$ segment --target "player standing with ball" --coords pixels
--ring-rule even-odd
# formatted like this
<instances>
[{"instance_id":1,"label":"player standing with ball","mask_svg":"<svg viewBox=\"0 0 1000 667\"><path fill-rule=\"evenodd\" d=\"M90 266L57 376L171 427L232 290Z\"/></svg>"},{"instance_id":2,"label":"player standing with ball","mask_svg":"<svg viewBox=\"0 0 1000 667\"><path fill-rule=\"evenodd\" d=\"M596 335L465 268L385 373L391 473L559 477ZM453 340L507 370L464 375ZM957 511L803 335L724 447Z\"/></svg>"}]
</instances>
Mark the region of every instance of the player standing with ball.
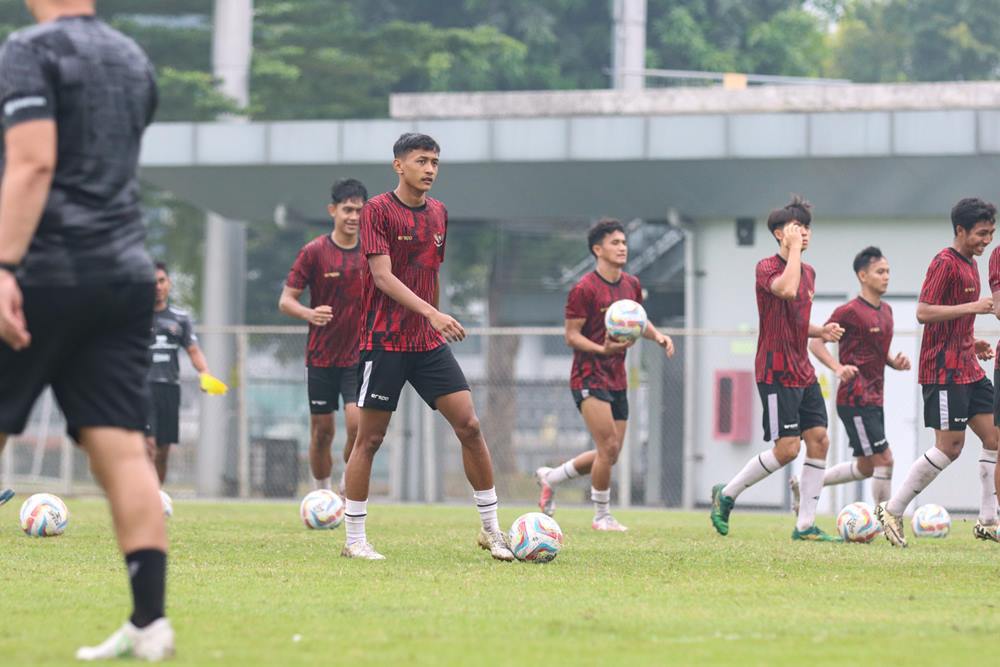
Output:
<instances>
[{"instance_id":1,"label":"player standing with ball","mask_svg":"<svg viewBox=\"0 0 1000 667\"><path fill-rule=\"evenodd\" d=\"M641 304L643 297L639 279L623 271L628 258L628 247L624 227L619 220L607 218L598 222L588 233L588 246L596 261L595 270L584 276L569 293L565 310L565 340L574 351L570 382L571 391L596 447L554 468L542 467L536 470L536 479L541 488L539 508L550 516L555 512L554 487L563 481L587 474L591 475L591 496L595 510L592 529L602 531L627 531L609 512L611 473L623 445L629 413L627 393L628 381L625 365L626 350L636 341L617 341L609 338L605 325L605 312L616 300L629 299ZM675 353L671 338L659 332L651 323L647 323L641 335L663 348L668 358Z\"/></svg>"}]
</instances>

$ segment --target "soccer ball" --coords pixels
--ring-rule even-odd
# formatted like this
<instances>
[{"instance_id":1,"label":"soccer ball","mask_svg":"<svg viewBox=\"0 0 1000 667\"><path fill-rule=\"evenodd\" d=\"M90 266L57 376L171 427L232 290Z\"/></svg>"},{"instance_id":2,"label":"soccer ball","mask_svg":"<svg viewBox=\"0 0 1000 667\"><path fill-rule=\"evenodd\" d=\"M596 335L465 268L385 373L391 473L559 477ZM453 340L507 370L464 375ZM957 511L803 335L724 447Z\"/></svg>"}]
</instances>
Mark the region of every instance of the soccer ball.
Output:
<instances>
[{"instance_id":1,"label":"soccer ball","mask_svg":"<svg viewBox=\"0 0 1000 667\"><path fill-rule=\"evenodd\" d=\"M305 496L300 505L300 515L307 528L314 529L335 529L343 522L345 506L340 496L328 489L319 489L311 492Z\"/></svg>"},{"instance_id":2,"label":"soccer ball","mask_svg":"<svg viewBox=\"0 0 1000 667\"><path fill-rule=\"evenodd\" d=\"M563 534L557 522L551 517L538 512L531 512L518 517L514 522L509 532L509 539L512 552L519 560L540 563L549 562L555 558L562 546L563 540Z\"/></svg>"},{"instance_id":3,"label":"soccer ball","mask_svg":"<svg viewBox=\"0 0 1000 667\"><path fill-rule=\"evenodd\" d=\"M34 537L46 537L59 535L64 532L68 524L69 512L64 502L58 497L52 494L44 493L31 495L22 505L19 516L21 529L28 535Z\"/></svg>"},{"instance_id":4,"label":"soccer ball","mask_svg":"<svg viewBox=\"0 0 1000 667\"><path fill-rule=\"evenodd\" d=\"M609 338L623 342L638 340L647 324L647 316L645 311L639 303L626 299L622 299L613 303L605 312L605 324Z\"/></svg>"},{"instance_id":5,"label":"soccer ball","mask_svg":"<svg viewBox=\"0 0 1000 667\"><path fill-rule=\"evenodd\" d=\"M949 534L951 525L950 515L944 507L936 504L927 504L918 508L914 514L911 523L914 535L918 537L932 537L943 538Z\"/></svg>"},{"instance_id":6,"label":"soccer ball","mask_svg":"<svg viewBox=\"0 0 1000 667\"><path fill-rule=\"evenodd\" d=\"M164 516L168 519L172 517L173 513L173 505L171 497L164 491L160 489L159 493L163 510Z\"/></svg>"},{"instance_id":7,"label":"soccer ball","mask_svg":"<svg viewBox=\"0 0 1000 667\"><path fill-rule=\"evenodd\" d=\"M845 506L840 512L837 518L837 530L841 537L847 542L868 543L875 539L881 532L881 527L875 519L873 507L864 502L855 502Z\"/></svg>"}]
</instances>

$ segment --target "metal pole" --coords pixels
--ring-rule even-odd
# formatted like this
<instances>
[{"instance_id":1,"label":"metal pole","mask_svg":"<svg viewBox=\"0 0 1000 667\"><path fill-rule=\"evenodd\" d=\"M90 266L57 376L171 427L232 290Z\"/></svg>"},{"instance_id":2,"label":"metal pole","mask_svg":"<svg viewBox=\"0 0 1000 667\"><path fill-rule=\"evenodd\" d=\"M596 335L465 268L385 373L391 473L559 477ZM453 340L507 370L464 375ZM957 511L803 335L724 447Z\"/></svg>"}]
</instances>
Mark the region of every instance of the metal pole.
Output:
<instances>
[{"instance_id":1,"label":"metal pole","mask_svg":"<svg viewBox=\"0 0 1000 667\"><path fill-rule=\"evenodd\" d=\"M666 427L664 415L666 402L665 391L665 357L661 350L654 350L647 362L648 374L648 442L646 450L645 493L645 505L651 506L661 505L663 500L662 481L663 449L666 443L665 431Z\"/></svg>"},{"instance_id":2,"label":"metal pole","mask_svg":"<svg viewBox=\"0 0 1000 667\"><path fill-rule=\"evenodd\" d=\"M249 65L252 52L253 0L215 0L214 8L212 58L214 76L219 80L219 90L245 107L249 101Z\"/></svg>"},{"instance_id":3,"label":"metal pole","mask_svg":"<svg viewBox=\"0 0 1000 667\"><path fill-rule=\"evenodd\" d=\"M13 478L14 474L13 463L13 456L14 436L8 433L6 444L2 453L2 473L3 487L8 488L13 487Z\"/></svg>"},{"instance_id":4,"label":"metal pole","mask_svg":"<svg viewBox=\"0 0 1000 667\"><path fill-rule=\"evenodd\" d=\"M697 337L689 333L684 342L683 425L683 465L682 488L682 508L689 510L694 508L696 495L695 480L697 458L699 454L697 445L695 404L696 394L696 380L699 375L697 368ZM684 283L685 309L684 325L689 331L697 326L697 316L695 298L695 259L694 234L691 229L684 229L684 245L685 279Z\"/></svg>"},{"instance_id":5,"label":"metal pole","mask_svg":"<svg viewBox=\"0 0 1000 667\"><path fill-rule=\"evenodd\" d=\"M245 331L240 331L237 335L237 362L238 444L238 481L239 497L248 498L250 493L249 427L247 389L248 381L247 366L248 348L249 344L248 335Z\"/></svg>"},{"instance_id":6,"label":"metal pole","mask_svg":"<svg viewBox=\"0 0 1000 667\"><path fill-rule=\"evenodd\" d=\"M612 41L613 88L632 91L641 90L645 87L645 76L641 73L645 66L647 0L614 0L613 11L614 23Z\"/></svg>"},{"instance_id":7,"label":"metal pole","mask_svg":"<svg viewBox=\"0 0 1000 667\"><path fill-rule=\"evenodd\" d=\"M633 458L637 453L639 438L639 418L632 420L631 426L627 428L624 444L624 450L620 453L616 468L618 473L619 505L624 508L630 507L632 503L632 478ZM638 397L639 393L641 369L641 355L642 345L636 345L627 353L628 397L629 405L637 409L639 405Z\"/></svg>"}]
</instances>

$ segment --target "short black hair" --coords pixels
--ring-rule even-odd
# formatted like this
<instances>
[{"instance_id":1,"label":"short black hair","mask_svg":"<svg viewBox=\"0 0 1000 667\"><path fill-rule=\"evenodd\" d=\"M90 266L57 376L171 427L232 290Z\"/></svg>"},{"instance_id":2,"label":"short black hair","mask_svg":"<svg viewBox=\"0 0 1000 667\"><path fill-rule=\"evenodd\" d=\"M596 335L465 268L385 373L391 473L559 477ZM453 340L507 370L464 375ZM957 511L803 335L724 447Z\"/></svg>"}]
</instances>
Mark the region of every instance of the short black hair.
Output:
<instances>
[{"instance_id":1,"label":"short black hair","mask_svg":"<svg viewBox=\"0 0 1000 667\"><path fill-rule=\"evenodd\" d=\"M593 247L602 243L605 237L617 231L625 234L625 229L623 224L620 220L613 218L602 218L589 230L587 239L589 251L596 257L596 253L594 253Z\"/></svg>"},{"instance_id":2,"label":"short black hair","mask_svg":"<svg viewBox=\"0 0 1000 667\"><path fill-rule=\"evenodd\" d=\"M331 185L331 203L338 204L346 200L357 198L364 202L368 201L368 193L366 188L363 183L356 179L351 178L339 179Z\"/></svg>"},{"instance_id":3,"label":"short black hair","mask_svg":"<svg viewBox=\"0 0 1000 667\"><path fill-rule=\"evenodd\" d=\"M960 226L968 232L979 222L995 223L997 209L995 205L978 198L963 198L951 209L951 219L954 233L957 234L957 230Z\"/></svg>"},{"instance_id":4,"label":"short black hair","mask_svg":"<svg viewBox=\"0 0 1000 667\"><path fill-rule=\"evenodd\" d=\"M783 227L793 220L798 222L802 226L809 227L812 221L811 210L812 207L810 203L798 195L793 195L792 199L789 204L777 209L772 210L767 219L767 226L772 235L775 230Z\"/></svg>"},{"instance_id":5,"label":"short black hair","mask_svg":"<svg viewBox=\"0 0 1000 667\"><path fill-rule=\"evenodd\" d=\"M156 270L162 271L169 276L169 271L166 263L162 261L156 261L154 264Z\"/></svg>"},{"instance_id":6,"label":"short black hair","mask_svg":"<svg viewBox=\"0 0 1000 667\"><path fill-rule=\"evenodd\" d=\"M428 135L419 133L404 133L398 138L393 147L393 154L395 158L400 158L415 150L428 150L440 154L440 146L433 138Z\"/></svg>"},{"instance_id":7,"label":"short black hair","mask_svg":"<svg viewBox=\"0 0 1000 667\"><path fill-rule=\"evenodd\" d=\"M873 262L883 258L884 256L879 248L874 246L869 246L859 252L854 259L853 264L854 273L857 273L867 268Z\"/></svg>"}]
</instances>

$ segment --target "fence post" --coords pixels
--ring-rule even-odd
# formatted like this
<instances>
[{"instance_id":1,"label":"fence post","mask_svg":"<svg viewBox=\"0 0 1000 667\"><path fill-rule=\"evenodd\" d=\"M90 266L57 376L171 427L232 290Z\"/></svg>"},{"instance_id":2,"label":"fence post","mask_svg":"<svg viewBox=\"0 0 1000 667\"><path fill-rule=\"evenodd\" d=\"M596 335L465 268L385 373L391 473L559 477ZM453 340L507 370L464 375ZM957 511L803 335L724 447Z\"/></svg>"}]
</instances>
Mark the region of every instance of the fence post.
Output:
<instances>
[{"instance_id":1,"label":"fence post","mask_svg":"<svg viewBox=\"0 0 1000 667\"><path fill-rule=\"evenodd\" d=\"M694 234L690 228L684 228L684 300L685 306L684 325L686 332L684 343L683 365L683 468L681 481L682 487L682 508L689 511L694 508L696 491L695 486L696 465L699 452L697 448L695 403L696 393L696 381L699 375L697 367L697 337L690 332L697 326L698 313L696 309L695 262Z\"/></svg>"},{"instance_id":2,"label":"fence post","mask_svg":"<svg viewBox=\"0 0 1000 667\"><path fill-rule=\"evenodd\" d=\"M662 480L663 450L666 440L664 435L665 393L665 355L658 349L646 359L647 369L647 434L645 482L645 505L656 506L663 504L662 489Z\"/></svg>"},{"instance_id":3,"label":"fence post","mask_svg":"<svg viewBox=\"0 0 1000 667\"><path fill-rule=\"evenodd\" d=\"M238 493L240 498L248 498L250 494L250 457L249 434L248 393L247 389L248 381L247 366L249 342L247 332L242 328L236 335L237 393L237 433L238 479Z\"/></svg>"},{"instance_id":4,"label":"fence post","mask_svg":"<svg viewBox=\"0 0 1000 667\"><path fill-rule=\"evenodd\" d=\"M408 418L408 393L405 386L399 398L397 409L391 422L387 438L390 442L389 459L389 498L393 501L398 502L404 499L405 472L406 466L406 445L405 441L406 425Z\"/></svg>"},{"instance_id":5,"label":"fence post","mask_svg":"<svg viewBox=\"0 0 1000 667\"><path fill-rule=\"evenodd\" d=\"M624 452L620 455L617 463L619 494L619 505L624 508L630 507L632 503L632 479L633 457L637 455L639 439L638 426L638 419L632 421L632 427L627 429L624 445ZM632 347L626 357L628 385L628 399L630 407L639 408L639 389L641 382L641 356L642 346L640 338L640 343Z\"/></svg>"},{"instance_id":6,"label":"fence post","mask_svg":"<svg viewBox=\"0 0 1000 667\"><path fill-rule=\"evenodd\" d=\"M13 455L14 435L8 435L6 446L2 453L2 487L9 488L13 486Z\"/></svg>"},{"instance_id":7,"label":"fence post","mask_svg":"<svg viewBox=\"0 0 1000 667\"><path fill-rule=\"evenodd\" d=\"M68 495L73 494L73 464L74 448L68 435L63 434L61 440L60 476L63 482L63 492Z\"/></svg>"}]
</instances>

